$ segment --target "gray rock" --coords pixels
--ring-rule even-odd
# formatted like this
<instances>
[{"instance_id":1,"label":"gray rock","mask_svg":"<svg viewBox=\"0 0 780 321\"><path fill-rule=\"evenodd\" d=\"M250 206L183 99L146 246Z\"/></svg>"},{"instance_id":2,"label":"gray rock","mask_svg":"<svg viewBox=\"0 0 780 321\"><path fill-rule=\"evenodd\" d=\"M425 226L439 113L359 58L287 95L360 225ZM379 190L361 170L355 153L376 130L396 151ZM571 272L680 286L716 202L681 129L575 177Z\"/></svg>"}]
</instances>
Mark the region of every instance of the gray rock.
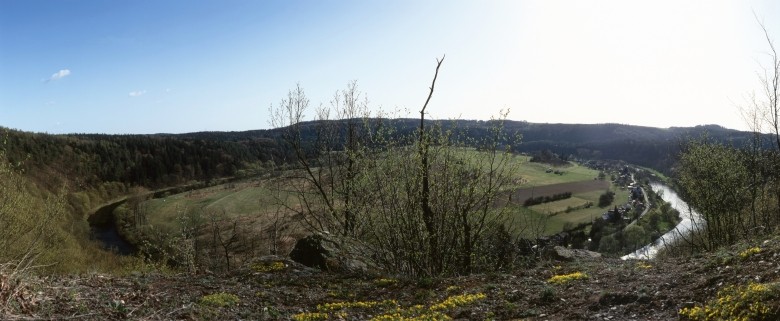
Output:
<instances>
[{"instance_id":1,"label":"gray rock","mask_svg":"<svg viewBox=\"0 0 780 321\"><path fill-rule=\"evenodd\" d=\"M555 246L549 255L554 259L566 261L581 260L594 260L601 259L602 256L601 253L591 251L582 249L569 249L565 247L561 246Z\"/></svg>"},{"instance_id":2,"label":"gray rock","mask_svg":"<svg viewBox=\"0 0 780 321\"><path fill-rule=\"evenodd\" d=\"M345 274L370 275L379 275L380 270L376 264L370 259L370 254L366 247L355 240L344 237L320 233L316 234L310 235L297 241L289 256L293 260L306 266L318 268L324 271Z\"/></svg>"}]
</instances>

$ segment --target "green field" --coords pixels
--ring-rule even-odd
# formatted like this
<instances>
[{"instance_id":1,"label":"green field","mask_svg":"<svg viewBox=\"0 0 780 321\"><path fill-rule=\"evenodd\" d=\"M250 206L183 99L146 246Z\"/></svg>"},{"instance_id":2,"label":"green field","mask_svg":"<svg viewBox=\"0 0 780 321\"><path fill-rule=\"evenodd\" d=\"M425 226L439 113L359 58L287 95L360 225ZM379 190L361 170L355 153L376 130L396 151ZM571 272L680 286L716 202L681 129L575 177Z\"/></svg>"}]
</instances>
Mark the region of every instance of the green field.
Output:
<instances>
[{"instance_id":1,"label":"green field","mask_svg":"<svg viewBox=\"0 0 780 321\"><path fill-rule=\"evenodd\" d=\"M507 188L512 189L563 183L592 180L598 176L599 172L581 165L574 163L562 166L554 166L542 163L530 162L531 157L517 154L512 154L508 160L507 167L513 169L514 180ZM457 151L464 157L474 156L474 160L481 159L475 156L481 153L471 148L464 150ZM562 172L560 175L554 173L555 170ZM553 172L547 172L550 168Z\"/></svg>"},{"instance_id":2,"label":"green field","mask_svg":"<svg viewBox=\"0 0 780 321\"><path fill-rule=\"evenodd\" d=\"M552 215L564 214L565 211L570 208L575 208L584 206L588 203L593 201L577 197L572 197L567 199L547 203L536 205L529 207L532 210L541 213Z\"/></svg>"},{"instance_id":3,"label":"green field","mask_svg":"<svg viewBox=\"0 0 780 321\"><path fill-rule=\"evenodd\" d=\"M520 166L517 166L517 175L522 178L522 182L514 187L521 188L548 185L553 184L592 180L598 176L598 171L570 162L570 165L557 167L546 164L529 162L531 157L518 155L512 158ZM561 175L545 172L549 169L557 170L565 172Z\"/></svg>"},{"instance_id":4,"label":"green field","mask_svg":"<svg viewBox=\"0 0 780 321\"><path fill-rule=\"evenodd\" d=\"M555 190L574 193L571 198L514 210L515 214L514 223L518 229L524 229L528 221L545 221L547 225L543 228L545 235L560 232L565 223L577 224L590 221L594 218L599 217L607 210L594 205L586 209L584 205L588 203L598 204L599 196L604 193L603 183L593 181L599 172L576 164L554 167L544 164L530 162L529 156L515 155L510 160L512 166L516 169L513 182L507 189L514 190L558 184ZM287 197L287 193L274 196L275 185L272 181L256 179L238 183L230 183L168 196L163 198L149 200L141 204L147 212L147 222L152 225L173 231L177 229L182 214L197 212L199 216L219 214L226 218L251 218L262 221L271 213L278 209L278 197ZM616 194L616 204L620 204L627 198L628 192L610 187ZM548 169L562 171L563 175L547 172ZM589 189L587 185L599 186L603 187ZM565 213L569 207L578 209ZM571 189L567 189L567 183L573 184Z\"/></svg>"},{"instance_id":5,"label":"green field","mask_svg":"<svg viewBox=\"0 0 780 321\"><path fill-rule=\"evenodd\" d=\"M628 197L628 190L611 188L612 191L616 193L614 203L610 207L602 208L598 207L599 196L606 191L600 190L573 194L571 198L537 205L526 208L522 208L517 213L531 218L542 219L546 221L545 234L554 234L560 232L566 223L570 223L576 225L580 223L587 223L599 217L613 206L623 204ZM572 211L568 213L564 212L568 206L574 207L582 205L588 202L594 203L593 206ZM519 224L524 224L525 219L518 219ZM559 213L551 215L549 213ZM517 227L519 230L523 227Z\"/></svg>"},{"instance_id":6,"label":"green field","mask_svg":"<svg viewBox=\"0 0 780 321\"><path fill-rule=\"evenodd\" d=\"M178 219L184 213L196 212L200 215L223 214L225 218L247 217L262 218L271 212L276 210L278 202L274 193L268 181L250 181L239 183L230 183L177 194L162 198L148 200L142 204L145 210L150 213L147 217L148 223L155 226L174 230L178 229ZM282 198L287 194L281 194Z\"/></svg>"}]
</instances>

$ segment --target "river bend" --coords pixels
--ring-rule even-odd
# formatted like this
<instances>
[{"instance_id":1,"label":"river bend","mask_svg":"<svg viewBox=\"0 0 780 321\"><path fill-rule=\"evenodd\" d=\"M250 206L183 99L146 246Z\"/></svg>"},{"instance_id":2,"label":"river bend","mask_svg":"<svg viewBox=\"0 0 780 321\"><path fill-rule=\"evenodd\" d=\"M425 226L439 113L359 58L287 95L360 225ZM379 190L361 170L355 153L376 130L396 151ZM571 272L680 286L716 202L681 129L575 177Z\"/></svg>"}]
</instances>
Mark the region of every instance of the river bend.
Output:
<instances>
[{"instance_id":1,"label":"river bend","mask_svg":"<svg viewBox=\"0 0 780 321\"><path fill-rule=\"evenodd\" d=\"M692 210L685 201L682 200L676 192L667 186L659 183L651 183L650 185L653 191L661 196L663 200L671 204L672 208L676 209L680 214L681 220L676 227L660 237L654 242L645 246L630 254L620 257L624 260L629 259L651 259L655 257L659 250L667 244L670 244L679 238L688 234L695 228L695 224L702 221L700 214Z\"/></svg>"}]
</instances>

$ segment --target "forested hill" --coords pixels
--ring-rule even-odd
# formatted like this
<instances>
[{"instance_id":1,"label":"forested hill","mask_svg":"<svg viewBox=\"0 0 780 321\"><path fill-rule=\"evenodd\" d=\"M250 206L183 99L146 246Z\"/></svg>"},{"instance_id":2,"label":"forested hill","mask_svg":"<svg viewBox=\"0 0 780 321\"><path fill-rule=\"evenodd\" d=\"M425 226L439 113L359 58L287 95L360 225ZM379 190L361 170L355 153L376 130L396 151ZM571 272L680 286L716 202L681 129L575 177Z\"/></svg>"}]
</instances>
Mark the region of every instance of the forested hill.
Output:
<instances>
[{"instance_id":1,"label":"forested hill","mask_svg":"<svg viewBox=\"0 0 780 321\"><path fill-rule=\"evenodd\" d=\"M562 124L532 123L521 121L506 121L505 130L510 133L518 133L522 135L521 144L514 146L514 151L532 153L548 149L566 159L576 158L589 160L596 159L622 160L634 164L645 166L669 173L676 162L679 153L685 142L698 139L703 139L737 147L749 146L754 138L754 133L729 129L716 125L704 125L692 127L680 127L662 128L617 124ZM476 121L459 121L457 127L462 128L474 128L470 130L475 135L485 135L488 122ZM765 135L761 137L763 143L771 146L771 135Z\"/></svg>"},{"instance_id":2,"label":"forested hill","mask_svg":"<svg viewBox=\"0 0 780 321\"><path fill-rule=\"evenodd\" d=\"M708 125L692 127L660 128L615 124L544 124L521 122L508 122L507 130L516 131L522 134L522 144L517 147L518 151L531 152L548 149L562 156L571 156L584 159L602 159L623 160L630 163L649 167L668 173L674 165L681 148L686 141L705 138L711 141L738 147L750 145L754 137L754 133L727 129L717 125ZM762 137L763 144L770 144L772 136L766 135Z\"/></svg>"},{"instance_id":3,"label":"forested hill","mask_svg":"<svg viewBox=\"0 0 780 321\"><path fill-rule=\"evenodd\" d=\"M705 138L710 141L737 147L748 146L754 138L754 133L729 129L716 125L707 125L688 127L659 128L618 124L561 124L533 123L522 121L505 121L504 128L507 134L518 134L522 136L520 145L512 146L514 151L532 153L548 149L566 159L598 159L621 160L638 165L650 167L666 173L670 172L685 141ZM488 135L494 121L455 120L438 122L444 127L454 128L465 136L475 138ZM400 136L413 134L419 124L419 119L383 120L392 125ZM312 139L316 134L317 122L309 122L301 126L302 136ZM765 135L760 138L767 147L771 146L772 135ZM273 136L278 135L279 128L264 133Z\"/></svg>"},{"instance_id":4,"label":"forested hill","mask_svg":"<svg viewBox=\"0 0 780 321\"><path fill-rule=\"evenodd\" d=\"M201 132L182 134L125 135L84 134L56 135L24 132L0 128L5 143L1 145L11 162L21 162L30 174L47 183L57 185L57 179L66 180L72 185L93 185L100 182L118 182L149 187L168 186L194 180L201 180L235 175L244 169L260 166L269 162L283 163L287 152L278 140L283 129L259 130L236 132ZM521 144L512 148L519 152L534 152L547 149L566 158L621 160L666 171L673 165L682 142L692 138L700 138L706 135L712 140L736 146L743 146L751 141L752 133L736 131L713 125L667 129L615 124L544 124L519 121L506 121L505 128L508 133L522 134ZM442 126L457 128L462 134L472 137L486 136L491 125L490 121L457 120L441 122ZM383 122L395 128L399 135L414 133L420 120L411 119L381 120L375 119L371 123ZM305 139L314 140L322 122L301 123L301 134ZM332 121L328 124L340 124Z\"/></svg>"},{"instance_id":5,"label":"forested hill","mask_svg":"<svg viewBox=\"0 0 780 321\"><path fill-rule=\"evenodd\" d=\"M71 188L92 187L102 182L121 182L131 186L159 187L175 185L194 180L205 180L236 175L241 170L279 158L276 142L258 135L237 140L231 139L219 139L219 134L153 135L113 135L91 134L56 135L6 130L1 130L5 143L0 146L4 149L9 161L22 164L22 168L39 182L52 186L58 186L67 181Z\"/></svg>"}]
</instances>

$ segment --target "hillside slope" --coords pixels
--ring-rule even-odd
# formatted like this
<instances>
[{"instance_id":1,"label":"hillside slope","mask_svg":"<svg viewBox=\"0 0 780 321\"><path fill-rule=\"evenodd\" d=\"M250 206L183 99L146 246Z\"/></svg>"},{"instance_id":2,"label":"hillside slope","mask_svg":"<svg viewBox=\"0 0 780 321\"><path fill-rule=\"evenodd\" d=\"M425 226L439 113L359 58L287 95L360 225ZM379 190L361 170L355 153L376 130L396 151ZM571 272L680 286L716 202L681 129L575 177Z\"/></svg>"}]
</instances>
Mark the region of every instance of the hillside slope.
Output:
<instances>
[{"instance_id":1,"label":"hillside slope","mask_svg":"<svg viewBox=\"0 0 780 321\"><path fill-rule=\"evenodd\" d=\"M654 261L623 261L608 258L591 261L566 262L543 260L531 267L500 274L482 275L434 280L409 281L390 278L342 276L310 269L281 257L267 257L256 260L231 274L222 276L210 274L188 275L137 272L130 276L90 275L27 279L20 295L12 296L0 315L4 319L59 319L104 320L108 319L161 320L179 319L206 320L250 319L255 320L419 320L511 320L677 320L682 308L688 308L685 313L707 311L727 319L746 315L745 320L777 320L780 314L780 237L776 236L753 244L742 244L713 254L677 259L661 259ZM705 304L716 302L719 296L722 300L708 310ZM7 298L4 286L0 298Z\"/></svg>"}]
</instances>

